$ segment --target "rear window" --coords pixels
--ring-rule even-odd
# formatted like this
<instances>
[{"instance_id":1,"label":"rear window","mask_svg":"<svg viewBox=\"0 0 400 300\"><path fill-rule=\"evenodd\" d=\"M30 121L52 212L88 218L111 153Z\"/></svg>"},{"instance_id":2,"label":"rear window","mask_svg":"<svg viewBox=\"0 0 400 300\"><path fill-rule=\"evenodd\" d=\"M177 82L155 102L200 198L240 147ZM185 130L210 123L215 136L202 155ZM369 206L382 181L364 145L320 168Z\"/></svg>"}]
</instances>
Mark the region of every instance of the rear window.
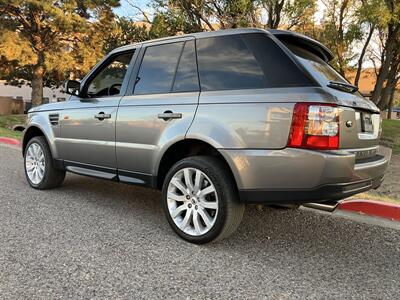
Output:
<instances>
[{"instance_id":1,"label":"rear window","mask_svg":"<svg viewBox=\"0 0 400 300\"><path fill-rule=\"evenodd\" d=\"M333 67L316 55L310 52L303 48L293 45L294 44L285 43L285 44L299 60L303 65L311 74L316 80L324 85L328 84L331 81L335 81L339 82L348 83L348 81L341 76Z\"/></svg>"},{"instance_id":2,"label":"rear window","mask_svg":"<svg viewBox=\"0 0 400 300\"><path fill-rule=\"evenodd\" d=\"M265 34L261 33L251 33L253 34L233 35L199 39L197 45L199 71L201 87L203 91L212 90L251 89L277 87L306 86L311 85L310 81L296 65L290 59L278 45Z\"/></svg>"}]
</instances>

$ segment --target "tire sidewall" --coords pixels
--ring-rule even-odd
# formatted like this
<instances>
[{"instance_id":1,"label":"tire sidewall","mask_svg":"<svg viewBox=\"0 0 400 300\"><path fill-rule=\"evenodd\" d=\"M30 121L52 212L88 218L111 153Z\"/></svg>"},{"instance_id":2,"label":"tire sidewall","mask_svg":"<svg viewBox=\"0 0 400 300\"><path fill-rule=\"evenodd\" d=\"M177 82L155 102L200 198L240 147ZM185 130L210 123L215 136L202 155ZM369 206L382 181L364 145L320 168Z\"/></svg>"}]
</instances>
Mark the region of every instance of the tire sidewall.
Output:
<instances>
[{"instance_id":1,"label":"tire sidewall","mask_svg":"<svg viewBox=\"0 0 400 300\"><path fill-rule=\"evenodd\" d=\"M206 164L206 161L200 161L194 158L186 158L175 164L170 170L165 178L162 190L162 206L168 222L174 231L182 238L190 242L200 244L211 242L217 238L223 229L226 221L227 205L227 197L229 196L224 189L221 181L227 178L218 177L216 173L218 172L217 167L210 162ZM167 201L168 186L173 176L180 170L189 167L198 169L201 171L211 180L216 190L218 201L218 212L216 221L212 229L203 235L195 236L189 235L187 234L177 227L169 212Z\"/></svg>"}]
</instances>

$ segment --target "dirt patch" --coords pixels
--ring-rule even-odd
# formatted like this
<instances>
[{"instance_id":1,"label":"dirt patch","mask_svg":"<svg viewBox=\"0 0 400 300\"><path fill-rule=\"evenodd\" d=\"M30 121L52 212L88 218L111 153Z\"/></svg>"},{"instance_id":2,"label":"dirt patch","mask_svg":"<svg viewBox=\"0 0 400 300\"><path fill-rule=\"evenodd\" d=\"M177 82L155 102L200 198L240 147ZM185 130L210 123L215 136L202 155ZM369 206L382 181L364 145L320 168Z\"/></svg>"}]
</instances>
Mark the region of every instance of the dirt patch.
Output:
<instances>
[{"instance_id":1,"label":"dirt patch","mask_svg":"<svg viewBox=\"0 0 400 300\"><path fill-rule=\"evenodd\" d=\"M400 155L393 155L390 162L389 167L385 176L384 182L382 184L377 190L372 190L365 194L367 195L388 197L390 198L397 199L400 203Z\"/></svg>"}]
</instances>

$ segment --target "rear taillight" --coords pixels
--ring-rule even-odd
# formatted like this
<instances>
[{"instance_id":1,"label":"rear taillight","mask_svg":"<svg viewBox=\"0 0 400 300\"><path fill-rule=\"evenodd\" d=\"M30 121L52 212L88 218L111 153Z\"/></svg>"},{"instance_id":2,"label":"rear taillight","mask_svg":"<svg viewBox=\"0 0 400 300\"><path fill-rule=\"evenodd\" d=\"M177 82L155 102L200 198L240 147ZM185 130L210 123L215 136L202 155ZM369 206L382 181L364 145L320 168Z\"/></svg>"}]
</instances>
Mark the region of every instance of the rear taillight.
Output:
<instances>
[{"instance_id":1,"label":"rear taillight","mask_svg":"<svg viewBox=\"0 0 400 300\"><path fill-rule=\"evenodd\" d=\"M339 110L336 105L326 104L297 103L294 108L290 134L288 144L289 147L325 150L330 149L339 149Z\"/></svg>"}]
</instances>

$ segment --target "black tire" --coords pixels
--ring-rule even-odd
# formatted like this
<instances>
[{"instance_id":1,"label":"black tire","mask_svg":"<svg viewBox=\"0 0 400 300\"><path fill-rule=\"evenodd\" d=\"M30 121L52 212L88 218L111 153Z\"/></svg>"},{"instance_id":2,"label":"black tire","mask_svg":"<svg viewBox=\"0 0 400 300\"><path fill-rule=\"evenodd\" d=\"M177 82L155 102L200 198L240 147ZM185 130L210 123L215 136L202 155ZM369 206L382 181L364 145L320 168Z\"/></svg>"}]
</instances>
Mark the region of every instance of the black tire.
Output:
<instances>
[{"instance_id":1,"label":"black tire","mask_svg":"<svg viewBox=\"0 0 400 300\"><path fill-rule=\"evenodd\" d=\"M24 169L27 180L31 187L42 190L46 189L50 189L58 187L62 184L66 174L65 170L61 170L56 168L51 152L45 137L41 136L38 136L31 139L28 143L25 149L24 158ZM34 143L39 144L43 152L45 161L45 167L44 176L42 180L37 184L33 183L30 179L27 173L26 166L26 155L30 145Z\"/></svg>"},{"instance_id":2,"label":"black tire","mask_svg":"<svg viewBox=\"0 0 400 300\"><path fill-rule=\"evenodd\" d=\"M195 156L183 159L175 164L169 171L165 178L162 190L162 205L169 224L178 235L185 240L192 243L201 244L220 240L229 236L236 231L242 219L246 205L239 203L238 195L234 180L231 175L226 166L221 160L215 157L207 156ZM175 174L180 170L186 168L196 168L203 172L212 182L215 188L218 198L218 213L213 227L205 234L196 236L187 234L178 227L173 220L169 212L167 201L167 195L169 183Z\"/></svg>"}]
</instances>

